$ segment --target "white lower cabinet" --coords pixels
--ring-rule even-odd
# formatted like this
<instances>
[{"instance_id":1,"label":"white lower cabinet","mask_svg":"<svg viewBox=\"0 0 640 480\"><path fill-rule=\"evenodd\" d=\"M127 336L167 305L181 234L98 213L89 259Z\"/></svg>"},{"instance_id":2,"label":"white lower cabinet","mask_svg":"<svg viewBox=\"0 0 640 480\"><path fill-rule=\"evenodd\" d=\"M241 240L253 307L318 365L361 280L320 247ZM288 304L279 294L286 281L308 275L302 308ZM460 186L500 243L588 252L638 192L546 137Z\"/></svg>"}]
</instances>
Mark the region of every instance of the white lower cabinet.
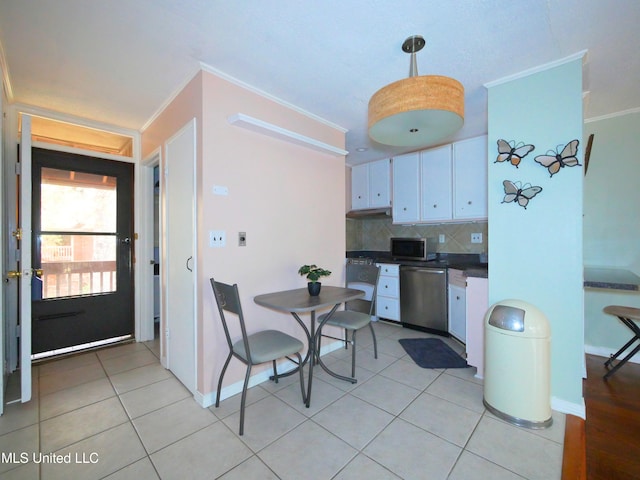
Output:
<instances>
[{"instance_id":1,"label":"white lower cabinet","mask_svg":"<svg viewBox=\"0 0 640 480\"><path fill-rule=\"evenodd\" d=\"M399 265L395 264L377 264L380 268L380 275L377 288L376 305L376 316L380 318L396 321L400 321L399 274Z\"/></svg>"},{"instance_id":2,"label":"white lower cabinet","mask_svg":"<svg viewBox=\"0 0 640 480\"><path fill-rule=\"evenodd\" d=\"M484 362L484 318L489 307L488 302L488 278L468 277L467 282L466 300L467 304L467 335L468 341L466 342L467 360L468 364L477 368L476 377L483 378Z\"/></svg>"},{"instance_id":3,"label":"white lower cabinet","mask_svg":"<svg viewBox=\"0 0 640 480\"><path fill-rule=\"evenodd\" d=\"M449 283L448 290L449 326L448 330L450 334L462 342L467 343L466 320L467 315L466 292L466 278L463 272L455 269L448 269Z\"/></svg>"}]
</instances>

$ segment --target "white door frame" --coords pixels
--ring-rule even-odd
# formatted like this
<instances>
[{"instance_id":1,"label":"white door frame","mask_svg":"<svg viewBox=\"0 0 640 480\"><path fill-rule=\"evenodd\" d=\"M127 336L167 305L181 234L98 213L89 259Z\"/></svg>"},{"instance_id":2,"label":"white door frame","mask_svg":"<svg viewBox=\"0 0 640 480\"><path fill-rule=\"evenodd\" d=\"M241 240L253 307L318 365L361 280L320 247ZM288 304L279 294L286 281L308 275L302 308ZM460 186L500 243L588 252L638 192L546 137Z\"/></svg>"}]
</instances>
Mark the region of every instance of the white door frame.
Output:
<instances>
[{"instance_id":1,"label":"white door frame","mask_svg":"<svg viewBox=\"0 0 640 480\"><path fill-rule=\"evenodd\" d=\"M154 287L153 283L154 233L154 202L153 173L154 167L161 165L161 149L158 148L140 162L137 186L139 193L140 205L138 209L140 221L139 256L140 260L138 264L141 274L139 279L140 289L140 323L137 337L142 341L154 340ZM164 346L160 341L161 351L161 359ZM161 325L163 316L161 301ZM162 181L159 186L162 190ZM159 240L162 242L162 235Z\"/></svg>"},{"instance_id":2,"label":"white door frame","mask_svg":"<svg viewBox=\"0 0 640 480\"><path fill-rule=\"evenodd\" d=\"M3 120L3 154L4 174L7 180L3 183L4 193L3 200L5 204L3 223L4 234L3 239L3 257L4 263L3 274L8 270L15 269L15 254L6 236L17 228L14 212L16 193L16 183L12 180L17 160L18 115L34 115L74 124L129 136L133 139L133 157L126 157L102 153L98 155L93 151L51 144L35 142L33 146L72 153L81 154L130 163L134 163L135 180L134 195L134 229L136 233L145 231L140 227L145 212L142 208L142 187L145 181L145 174L152 178L153 172L140 166L140 132L121 128L27 105L15 104L6 107L7 116ZM17 342L13 341L17 336L15 325L18 308L17 295L17 282L4 283L3 296L4 332L1 340L2 347L7 349L4 354L8 361L3 375L15 371L17 363ZM138 261L134 266L134 287L137 293L135 297L135 337L138 341L151 338L145 338L141 320L146 305L148 304L149 314L153 319L153 279L143 274L141 265ZM140 242L134 242L134 258L139 259L144 258L140 248ZM143 295L147 289L151 294Z\"/></svg>"}]
</instances>

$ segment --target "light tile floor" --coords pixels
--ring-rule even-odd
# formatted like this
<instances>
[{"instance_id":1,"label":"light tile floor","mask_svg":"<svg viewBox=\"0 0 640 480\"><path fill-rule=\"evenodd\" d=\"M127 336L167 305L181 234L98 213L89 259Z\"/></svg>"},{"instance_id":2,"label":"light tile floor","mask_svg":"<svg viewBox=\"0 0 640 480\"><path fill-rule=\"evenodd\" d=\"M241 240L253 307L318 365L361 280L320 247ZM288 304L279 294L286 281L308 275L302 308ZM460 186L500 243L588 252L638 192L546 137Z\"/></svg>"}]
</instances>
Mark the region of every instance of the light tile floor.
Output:
<instances>
[{"instance_id":1,"label":"light tile floor","mask_svg":"<svg viewBox=\"0 0 640 480\"><path fill-rule=\"evenodd\" d=\"M134 343L68 357L34 367L34 400L26 404L8 404L0 421L0 479L214 479L401 479L560 479L564 432L564 415L554 412L554 424L550 429L537 431L515 427L494 417L482 407L483 383L474 377L475 369L430 370L417 367L396 340L426 335L380 322L375 325L378 337L379 359L373 359L370 336L365 331L359 338L357 385L334 379L319 369L315 369L311 408L303 407L296 375L283 379L277 384L266 382L249 390L244 437L238 437L239 395L223 401L220 408L201 408L176 378L159 364L157 342ZM350 372L350 352L340 349L322 358L336 371ZM457 351L462 349L454 340L446 339Z\"/></svg>"}]
</instances>

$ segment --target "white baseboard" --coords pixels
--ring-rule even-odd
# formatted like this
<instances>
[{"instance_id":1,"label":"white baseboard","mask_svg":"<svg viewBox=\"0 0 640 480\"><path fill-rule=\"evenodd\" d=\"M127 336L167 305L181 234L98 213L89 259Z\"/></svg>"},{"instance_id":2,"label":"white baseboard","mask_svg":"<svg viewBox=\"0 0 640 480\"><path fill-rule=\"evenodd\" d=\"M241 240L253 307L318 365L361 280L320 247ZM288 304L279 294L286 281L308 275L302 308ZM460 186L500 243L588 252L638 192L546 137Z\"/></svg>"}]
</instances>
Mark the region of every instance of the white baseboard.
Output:
<instances>
[{"instance_id":1,"label":"white baseboard","mask_svg":"<svg viewBox=\"0 0 640 480\"><path fill-rule=\"evenodd\" d=\"M616 349L612 349L608 347L600 347L588 345L585 345L585 353L603 357L608 358L617 352L618 348ZM640 352L635 355L629 359L629 362L636 363L640 363ZM620 355L623 359L626 352Z\"/></svg>"},{"instance_id":2,"label":"white baseboard","mask_svg":"<svg viewBox=\"0 0 640 480\"><path fill-rule=\"evenodd\" d=\"M202 407L207 408L215 404L216 400L216 392L215 390L205 394L198 392L194 393L194 398ZM242 392L244 380L242 380L222 388L220 398L221 401ZM249 382L249 388L267 381L273 374L273 369L271 368L251 376ZM320 351L321 356L343 347L343 343L339 341L335 341L322 347ZM279 375L290 371L297 367L295 363L288 360L278 365L278 369Z\"/></svg>"},{"instance_id":3,"label":"white baseboard","mask_svg":"<svg viewBox=\"0 0 640 480\"><path fill-rule=\"evenodd\" d=\"M586 407L583 399L581 399L581 403L577 404L560 399L556 397L551 397L551 408L556 411L567 414L570 414L585 419L586 417Z\"/></svg>"}]
</instances>

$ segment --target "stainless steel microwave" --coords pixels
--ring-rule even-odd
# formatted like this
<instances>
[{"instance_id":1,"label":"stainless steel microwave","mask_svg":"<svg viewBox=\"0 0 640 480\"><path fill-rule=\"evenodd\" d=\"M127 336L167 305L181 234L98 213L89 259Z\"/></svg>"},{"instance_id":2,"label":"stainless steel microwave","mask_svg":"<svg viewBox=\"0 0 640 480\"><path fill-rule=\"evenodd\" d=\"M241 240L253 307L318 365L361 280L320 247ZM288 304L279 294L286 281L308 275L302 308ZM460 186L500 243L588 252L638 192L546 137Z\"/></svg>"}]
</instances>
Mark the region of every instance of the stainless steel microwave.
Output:
<instances>
[{"instance_id":1,"label":"stainless steel microwave","mask_svg":"<svg viewBox=\"0 0 640 480\"><path fill-rule=\"evenodd\" d=\"M391 256L396 259L423 261L432 260L436 258L436 242L434 238L391 238L390 249Z\"/></svg>"}]
</instances>

